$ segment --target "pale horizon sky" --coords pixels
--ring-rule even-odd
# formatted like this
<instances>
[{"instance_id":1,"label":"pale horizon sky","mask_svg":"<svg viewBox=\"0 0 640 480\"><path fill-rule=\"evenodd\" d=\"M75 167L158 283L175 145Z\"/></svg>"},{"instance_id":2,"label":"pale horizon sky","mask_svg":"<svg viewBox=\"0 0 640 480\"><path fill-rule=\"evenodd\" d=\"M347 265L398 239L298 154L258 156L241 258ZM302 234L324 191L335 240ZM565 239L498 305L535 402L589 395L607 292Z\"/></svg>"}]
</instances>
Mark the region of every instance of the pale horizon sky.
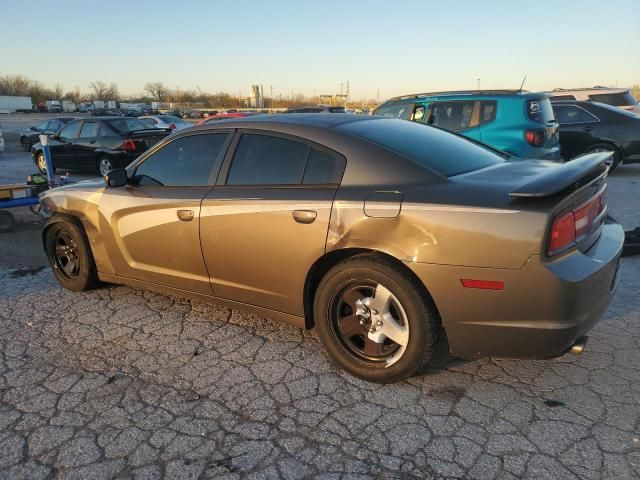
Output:
<instances>
[{"instance_id":1,"label":"pale horizon sky","mask_svg":"<svg viewBox=\"0 0 640 480\"><path fill-rule=\"evenodd\" d=\"M501 0L471 1L325 1L321 2L224 0L212 1L113 0L107 4L75 0L59 0L53 4L41 1L0 0L0 75L21 74L52 87L59 82L66 91L77 87L86 92L91 81L115 82L123 95L143 92L145 82L161 81L171 88L248 95L250 84L262 84L266 95L289 97L292 91L306 95L336 93L350 81L351 99L376 98L379 88L380 100L397 95L423 91L475 89L479 77L481 88L518 88L526 74L525 90L542 90L600 85L627 86L640 83L640 0L586 0L519 2Z\"/></svg>"}]
</instances>

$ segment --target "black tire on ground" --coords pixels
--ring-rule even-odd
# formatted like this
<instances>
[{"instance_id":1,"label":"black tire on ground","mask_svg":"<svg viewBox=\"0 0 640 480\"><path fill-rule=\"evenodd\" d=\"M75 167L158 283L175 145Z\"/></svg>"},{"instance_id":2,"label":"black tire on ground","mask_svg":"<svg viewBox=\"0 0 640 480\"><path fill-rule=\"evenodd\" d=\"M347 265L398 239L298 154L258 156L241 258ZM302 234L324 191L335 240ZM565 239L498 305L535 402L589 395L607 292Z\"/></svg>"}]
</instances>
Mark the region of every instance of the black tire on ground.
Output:
<instances>
[{"instance_id":1,"label":"black tire on ground","mask_svg":"<svg viewBox=\"0 0 640 480\"><path fill-rule=\"evenodd\" d=\"M41 174L42 174L46 176L46 164L44 160L44 152L40 151L36 153L36 165ZM53 166L53 169L52 174L55 174L56 170L56 166Z\"/></svg>"},{"instance_id":2,"label":"black tire on ground","mask_svg":"<svg viewBox=\"0 0 640 480\"><path fill-rule=\"evenodd\" d=\"M621 162L621 156L619 150L613 145L606 143L597 143L592 145L586 149L586 153L590 153L598 151L609 151L613 152L613 162L610 166L610 172L614 171L620 166Z\"/></svg>"},{"instance_id":3,"label":"black tire on ground","mask_svg":"<svg viewBox=\"0 0 640 480\"><path fill-rule=\"evenodd\" d=\"M68 221L53 223L47 230L45 237L45 250L54 275L58 281L63 287L73 291L80 291L89 290L99 285L96 267L85 232L80 226Z\"/></svg>"},{"instance_id":4,"label":"black tire on ground","mask_svg":"<svg viewBox=\"0 0 640 480\"><path fill-rule=\"evenodd\" d=\"M431 358L440 332L440 323L437 310L432 300L421 285L405 271L390 260L378 255L366 254L352 257L331 268L319 283L314 300L314 320L320 337L330 357L340 366L355 376L375 383L393 383L407 378L422 370ZM395 350L392 362L379 359L384 357L363 358L362 352L367 352L366 342L371 340L368 333L345 337L341 331L340 322L351 317L354 313L347 302L336 302L336 298L346 298L344 292L363 292L358 285L382 285L393 297L392 303L398 303L399 307L394 310L403 312L408 323L408 338L404 349ZM362 351L354 354L353 343L363 342ZM377 353L383 355L386 349L398 348L392 342L391 346L385 344L382 351ZM346 313L340 313L340 308L347 308ZM364 330L370 328L365 322ZM368 313L377 313L374 309Z\"/></svg>"},{"instance_id":5,"label":"black tire on ground","mask_svg":"<svg viewBox=\"0 0 640 480\"><path fill-rule=\"evenodd\" d=\"M4 210L0 210L0 233L6 233L12 231L15 225L15 217L8 211Z\"/></svg>"}]
</instances>

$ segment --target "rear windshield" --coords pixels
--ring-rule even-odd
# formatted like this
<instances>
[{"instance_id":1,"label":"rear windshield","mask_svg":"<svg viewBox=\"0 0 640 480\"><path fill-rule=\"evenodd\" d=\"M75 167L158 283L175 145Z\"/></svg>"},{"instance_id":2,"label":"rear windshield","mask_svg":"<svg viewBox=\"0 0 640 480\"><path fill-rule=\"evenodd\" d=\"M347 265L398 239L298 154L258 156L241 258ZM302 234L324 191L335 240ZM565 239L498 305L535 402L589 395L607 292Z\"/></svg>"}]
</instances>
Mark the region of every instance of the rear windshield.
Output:
<instances>
[{"instance_id":1,"label":"rear windshield","mask_svg":"<svg viewBox=\"0 0 640 480\"><path fill-rule=\"evenodd\" d=\"M118 119L108 120L107 123L115 130L119 133L125 133L138 130L147 130L152 128L149 123L143 121L136 118L122 118Z\"/></svg>"},{"instance_id":2,"label":"rear windshield","mask_svg":"<svg viewBox=\"0 0 640 480\"><path fill-rule=\"evenodd\" d=\"M161 115L156 118L160 118L163 121L169 123L180 123L184 122L184 120L180 118L174 116L168 115Z\"/></svg>"},{"instance_id":3,"label":"rear windshield","mask_svg":"<svg viewBox=\"0 0 640 480\"><path fill-rule=\"evenodd\" d=\"M374 120L344 123L336 128L373 142L397 153L428 169L447 177L461 174L481 169L504 161L505 159L492 151L457 135L436 128L413 122L395 119L380 119Z\"/></svg>"},{"instance_id":4,"label":"rear windshield","mask_svg":"<svg viewBox=\"0 0 640 480\"><path fill-rule=\"evenodd\" d=\"M638 102L633 95L629 92L621 92L617 93L613 93L593 94L588 96L592 101L608 104L614 106L625 106L636 105Z\"/></svg>"},{"instance_id":5,"label":"rear windshield","mask_svg":"<svg viewBox=\"0 0 640 480\"><path fill-rule=\"evenodd\" d=\"M535 100L531 100L527 101L527 112L530 119L546 124L553 123L555 120L553 109L550 101L547 97L543 99Z\"/></svg>"}]
</instances>

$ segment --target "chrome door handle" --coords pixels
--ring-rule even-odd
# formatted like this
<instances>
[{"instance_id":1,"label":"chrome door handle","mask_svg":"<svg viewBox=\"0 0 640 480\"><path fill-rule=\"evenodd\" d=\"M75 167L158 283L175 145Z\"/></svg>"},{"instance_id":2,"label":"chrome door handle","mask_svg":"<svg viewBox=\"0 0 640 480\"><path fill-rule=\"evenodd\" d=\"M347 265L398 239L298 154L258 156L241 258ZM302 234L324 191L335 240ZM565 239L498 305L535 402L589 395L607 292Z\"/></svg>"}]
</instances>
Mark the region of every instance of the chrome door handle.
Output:
<instances>
[{"instance_id":1,"label":"chrome door handle","mask_svg":"<svg viewBox=\"0 0 640 480\"><path fill-rule=\"evenodd\" d=\"M182 221L189 221L193 220L194 216L194 212L191 210L178 210L177 213L178 218Z\"/></svg>"},{"instance_id":2,"label":"chrome door handle","mask_svg":"<svg viewBox=\"0 0 640 480\"><path fill-rule=\"evenodd\" d=\"M314 222L317 216L317 212L310 210L294 210L292 213L294 220L299 223L305 224L309 224Z\"/></svg>"}]
</instances>

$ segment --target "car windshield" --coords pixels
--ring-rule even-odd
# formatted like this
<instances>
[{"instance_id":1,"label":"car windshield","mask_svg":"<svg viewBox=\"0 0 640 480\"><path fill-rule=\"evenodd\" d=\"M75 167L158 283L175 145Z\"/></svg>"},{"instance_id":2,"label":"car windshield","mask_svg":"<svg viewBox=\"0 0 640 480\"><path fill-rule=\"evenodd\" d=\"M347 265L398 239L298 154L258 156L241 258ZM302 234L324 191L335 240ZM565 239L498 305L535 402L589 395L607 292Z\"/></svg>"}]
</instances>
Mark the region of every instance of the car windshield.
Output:
<instances>
[{"instance_id":1,"label":"car windshield","mask_svg":"<svg viewBox=\"0 0 640 480\"><path fill-rule=\"evenodd\" d=\"M432 127L421 124L395 119L378 119L366 121L351 122L340 125L338 129L373 142L399 154L426 168L448 177L482 169L506 160L493 151L454 134Z\"/></svg>"},{"instance_id":2,"label":"car windshield","mask_svg":"<svg viewBox=\"0 0 640 480\"><path fill-rule=\"evenodd\" d=\"M126 133L138 130L147 130L153 127L150 127L149 123L143 121L136 118L121 118L117 119L114 119L106 121L111 127L119 133Z\"/></svg>"}]
</instances>

